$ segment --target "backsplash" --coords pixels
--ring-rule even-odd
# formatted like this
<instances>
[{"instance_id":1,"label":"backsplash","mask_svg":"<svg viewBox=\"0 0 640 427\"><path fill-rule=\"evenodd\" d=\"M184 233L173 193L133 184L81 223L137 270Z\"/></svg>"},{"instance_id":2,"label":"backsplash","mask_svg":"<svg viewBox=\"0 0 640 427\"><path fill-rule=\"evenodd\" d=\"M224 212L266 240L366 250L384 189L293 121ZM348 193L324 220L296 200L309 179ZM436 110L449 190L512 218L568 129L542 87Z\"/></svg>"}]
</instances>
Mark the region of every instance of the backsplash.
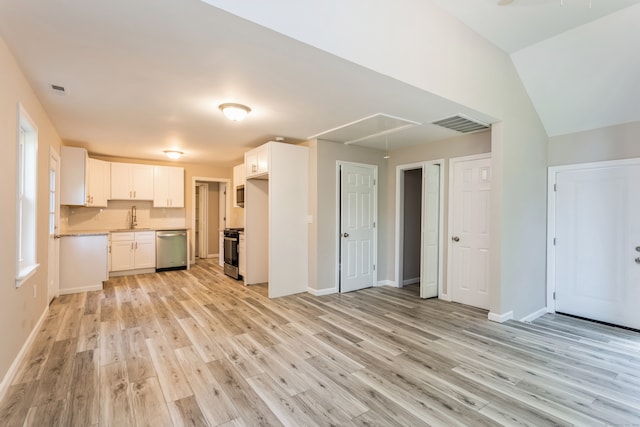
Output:
<instances>
[{"instance_id":1,"label":"backsplash","mask_svg":"<svg viewBox=\"0 0 640 427\"><path fill-rule=\"evenodd\" d=\"M152 208L152 201L108 201L108 208L102 208L67 206L61 206L61 215L60 224L61 232L88 231L104 231L129 228L131 221L131 207L136 206L137 228L182 228L187 227L185 208Z\"/></svg>"}]
</instances>

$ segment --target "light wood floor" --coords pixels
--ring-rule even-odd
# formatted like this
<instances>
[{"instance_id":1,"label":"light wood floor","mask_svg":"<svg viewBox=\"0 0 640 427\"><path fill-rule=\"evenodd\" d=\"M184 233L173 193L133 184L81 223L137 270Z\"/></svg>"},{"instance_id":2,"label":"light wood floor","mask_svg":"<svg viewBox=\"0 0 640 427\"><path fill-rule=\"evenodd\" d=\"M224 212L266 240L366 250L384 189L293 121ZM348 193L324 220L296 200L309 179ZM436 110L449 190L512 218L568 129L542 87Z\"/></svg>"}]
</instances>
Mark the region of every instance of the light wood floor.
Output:
<instances>
[{"instance_id":1,"label":"light wood floor","mask_svg":"<svg viewBox=\"0 0 640 427\"><path fill-rule=\"evenodd\" d=\"M224 276L211 262L204 262L187 271L122 277L106 282L104 291L64 296L52 302L48 318L5 399L0 404L0 426L155 426L362 425L443 426L522 425L631 425L640 423L640 334L561 316L546 315L531 325L512 321L502 324L487 322L487 312L452 303L418 299L416 288L376 288L348 294L319 297L303 294L269 301L265 287L246 287Z\"/></svg>"}]
</instances>

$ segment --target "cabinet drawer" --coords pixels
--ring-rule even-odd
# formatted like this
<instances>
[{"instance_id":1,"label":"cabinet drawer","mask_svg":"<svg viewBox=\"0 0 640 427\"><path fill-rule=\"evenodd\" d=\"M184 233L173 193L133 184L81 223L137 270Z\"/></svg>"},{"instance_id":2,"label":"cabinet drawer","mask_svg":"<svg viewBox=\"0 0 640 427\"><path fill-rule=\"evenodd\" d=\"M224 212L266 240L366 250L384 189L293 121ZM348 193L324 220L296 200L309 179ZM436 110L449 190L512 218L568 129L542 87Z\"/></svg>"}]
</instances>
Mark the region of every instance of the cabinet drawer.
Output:
<instances>
[{"instance_id":1,"label":"cabinet drawer","mask_svg":"<svg viewBox=\"0 0 640 427\"><path fill-rule=\"evenodd\" d=\"M114 232L112 233L111 234L111 241L134 241L134 232Z\"/></svg>"}]
</instances>

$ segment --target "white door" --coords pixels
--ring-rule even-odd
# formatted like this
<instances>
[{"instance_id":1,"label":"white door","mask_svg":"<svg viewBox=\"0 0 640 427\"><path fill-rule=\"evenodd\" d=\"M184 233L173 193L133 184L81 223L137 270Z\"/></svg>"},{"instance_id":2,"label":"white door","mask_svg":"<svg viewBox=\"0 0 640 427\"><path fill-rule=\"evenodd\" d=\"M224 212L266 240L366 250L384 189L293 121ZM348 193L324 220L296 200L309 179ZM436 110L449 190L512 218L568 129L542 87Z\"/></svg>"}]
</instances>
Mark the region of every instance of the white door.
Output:
<instances>
[{"instance_id":1,"label":"white door","mask_svg":"<svg viewBox=\"0 0 640 427\"><path fill-rule=\"evenodd\" d=\"M640 197L640 165L628 164L560 172L556 176L556 289L556 311L640 329L640 311L637 306L640 299Z\"/></svg>"},{"instance_id":2,"label":"white door","mask_svg":"<svg viewBox=\"0 0 640 427\"><path fill-rule=\"evenodd\" d=\"M59 294L59 261L60 245L58 236L59 230L60 214L59 209L60 205L58 197L60 186L59 170L60 156L52 150L50 151L49 190L49 220L48 259L48 269L47 288L48 302L50 302Z\"/></svg>"},{"instance_id":3,"label":"white door","mask_svg":"<svg viewBox=\"0 0 640 427\"><path fill-rule=\"evenodd\" d=\"M459 161L452 159L452 180L450 198L450 233L451 237L450 246L450 270L449 282L453 301L485 309L489 308L490 225L491 158L486 158Z\"/></svg>"},{"instance_id":4,"label":"white door","mask_svg":"<svg viewBox=\"0 0 640 427\"><path fill-rule=\"evenodd\" d=\"M422 230L422 249L421 276L420 294L421 298L430 298L438 296L439 260L439 241L440 219L440 165L434 164L427 164L424 176L423 190L424 194L423 199L424 203L423 208L424 212Z\"/></svg>"},{"instance_id":5,"label":"white door","mask_svg":"<svg viewBox=\"0 0 640 427\"><path fill-rule=\"evenodd\" d=\"M341 241L340 250L340 292L347 292L374 286L375 277L376 245L375 223L376 219L376 180L377 166L343 163L340 169L340 237Z\"/></svg>"}]
</instances>

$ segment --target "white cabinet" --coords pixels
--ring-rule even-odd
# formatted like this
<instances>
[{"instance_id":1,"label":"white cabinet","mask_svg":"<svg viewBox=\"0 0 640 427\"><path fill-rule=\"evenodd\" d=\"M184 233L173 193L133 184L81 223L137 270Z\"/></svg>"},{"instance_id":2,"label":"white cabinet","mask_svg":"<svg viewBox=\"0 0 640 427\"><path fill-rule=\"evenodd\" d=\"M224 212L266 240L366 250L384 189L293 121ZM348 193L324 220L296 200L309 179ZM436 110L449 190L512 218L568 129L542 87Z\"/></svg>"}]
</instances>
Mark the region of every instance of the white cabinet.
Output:
<instances>
[{"instance_id":1,"label":"white cabinet","mask_svg":"<svg viewBox=\"0 0 640 427\"><path fill-rule=\"evenodd\" d=\"M308 278L308 233L309 229L308 216L308 167L309 155L307 147L269 141L267 152L269 156L269 173L252 179L248 177L245 184L245 229L246 245L244 249L244 272L245 284L249 285L268 282L268 297L273 298L307 291Z\"/></svg>"},{"instance_id":2,"label":"white cabinet","mask_svg":"<svg viewBox=\"0 0 640 427\"><path fill-rule=\"evenodd\" d=\"M111 162L111 199L116 200L153 200L154 194L153 178L154 174L152 165L146 165L127 163L121 163Z\"/></svg>"},{"instance_id":3,"label":"white cabinet","mask_svg":"<svg viewBox=\"0 0 640 427\"><path fill-rule=\"evenodd\" d=\"M266 143L261 146L249 151L245 153L245 179L253 178L266 177L269 171L269 157L270 143Z\"/></svg>"},{"instance_id":4,"label":"white cabinet","mask_svg":"<svg viewBox=\"0 0 640 427\"><path fill-rule=\"evenodd\" d=\"M246 257L246 242L244 233L240 231L239 235L238 254L239 258L238 259L238 267L240 275L244 277L245 273Z\"/></svg>"},{"instance_id":5,"label":"white cabinet","mask_svg":"<svg viewBox=\"0 0 640 427\"><path fill-rule=\"evenodd\" d=\"M63 146L61 150L62 161L61 162L61 188L60 203L64 205L86 206L93 207L107 207L107 203L110 193L110 163L96 159L89 158L87 152L84 148Z\"/></svg>"},{"instance_id":6,"label":"white cabinet","mask_svg":"<svg viewBox=\"0 0 640 427\"><path fill-rule=\"evenodd\" d=\"M234 207L244 207L244 196L240 202L239 204L238 197L239 190L243 196L244 193L245 177L245 164L241 164L233 167L233 199Z\"/></svg>"},{"instance_id":7,"label":"white cabinet","mask_svg":"<svg viewBox=\"0 0 640 427\"><path fill-rule=\"evenodd\" d=\"M105 161L89 158L88 161L88 180L86 202L86 206L97 207L107 207L109 196L110 198L110 163Z\"/></svg>"},{"instance_id":8,"label":"white cabinet","mask_svg":"<svg viewBox=\"0 0 640 427\"><path fill-rule=\"evenodd\" d=\"M87 150L82 148L61 146L60 193L60 204L65 205L85 206L87 199L87 169L88 157Z\"/></svg>"},{"instance_id":9,"label":"white cabinet","mask_svg":"<svg viewBox=\"0 0 640 427\"><path fill-rule=\"evenodd\" d=\"M132 231L130 232L117 232L111 233L110 254L110 271L114 272L131 270L155 268L156 257L155 256L155 231Z\"/></svg>"},{"instance_id":10,"label":"white cabinet","mask_svg":"<svg viewBox=\"0 0 640 427\"><path fill-rule=\"evenodd\" d=\"M153 207L169 207L180 208L184 207L184 168L180 167L164 166L153 166L154 179L153 181L154 185L153 192L154 190Z\"/></svg>"},{"instance_id":11,"label":"white cabinet","mask_svg":"<svg viewBox=\"0 0 640 427\"><path fill-rule=\"evenodd\" d=\"M98 290L103 288L103 281L108 280L107 263L107 234L91 234L63 235L60 241L60 294L66 294Z\"/></svg>"}]
</instances>

